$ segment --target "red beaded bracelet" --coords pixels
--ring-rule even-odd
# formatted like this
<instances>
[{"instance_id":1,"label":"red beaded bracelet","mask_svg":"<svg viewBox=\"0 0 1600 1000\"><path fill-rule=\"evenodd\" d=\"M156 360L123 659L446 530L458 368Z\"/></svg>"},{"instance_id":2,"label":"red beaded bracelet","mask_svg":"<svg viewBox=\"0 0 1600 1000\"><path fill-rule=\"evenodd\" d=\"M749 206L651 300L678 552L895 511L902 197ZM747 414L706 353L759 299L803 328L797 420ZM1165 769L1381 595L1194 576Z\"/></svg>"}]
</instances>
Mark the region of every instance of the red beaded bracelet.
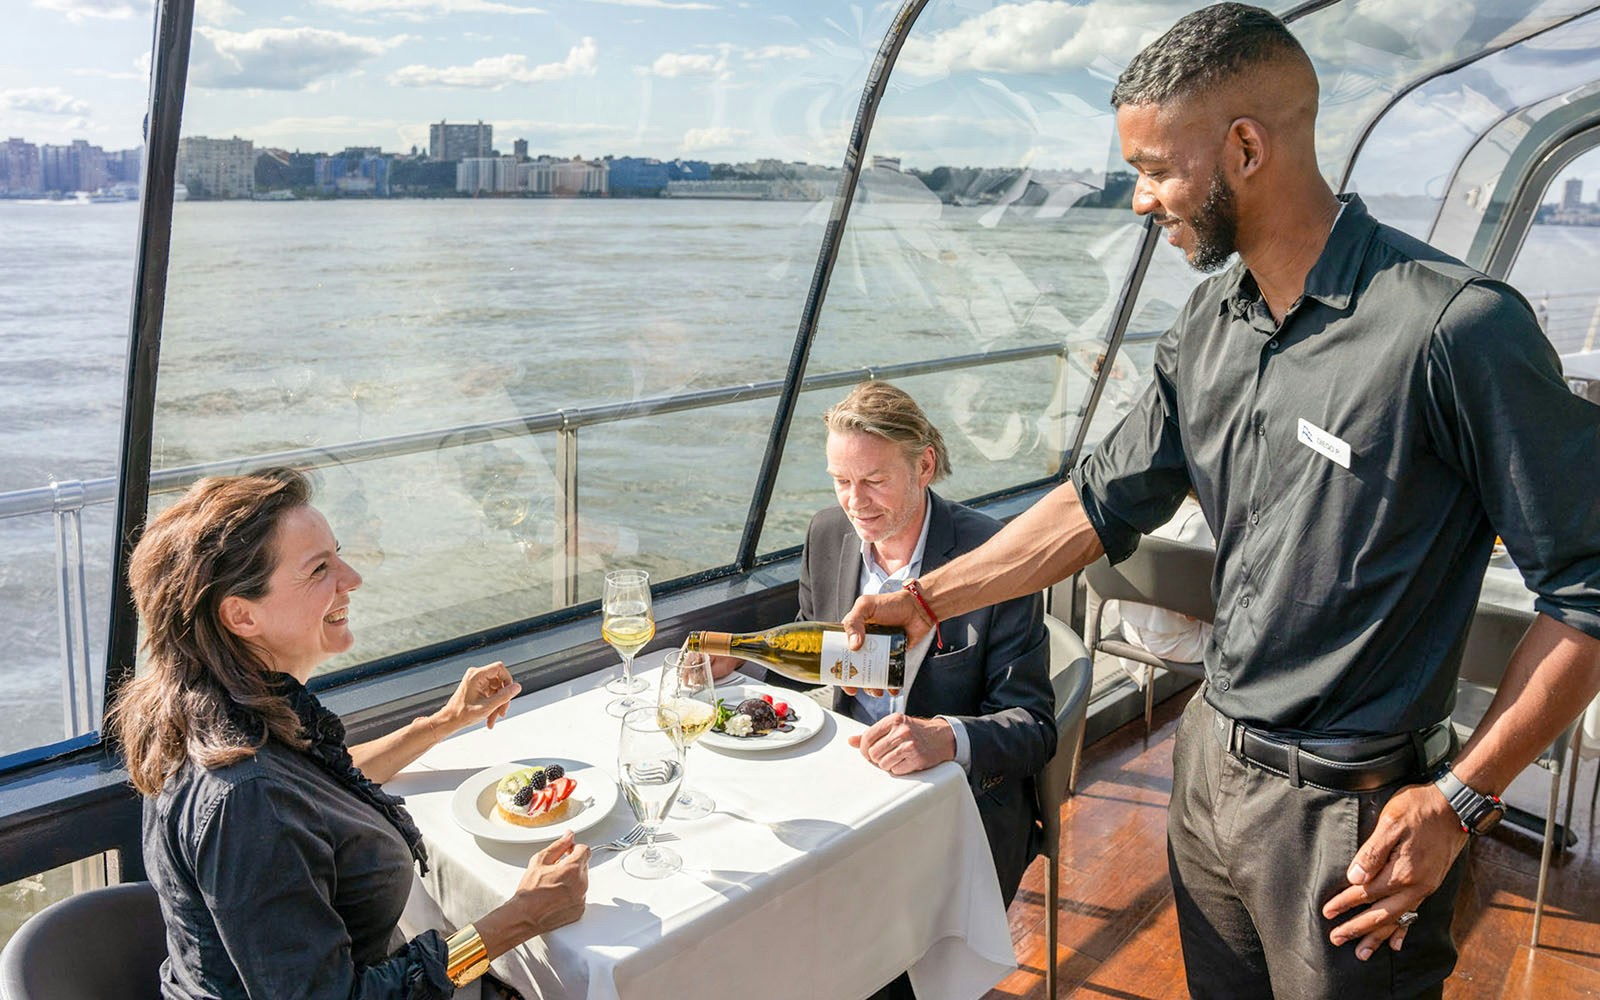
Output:
<instances>
[{"instance_id":1,"label":"red beaded bracelet","mask_svg":"<svg viewBox=\"0 0 1600 1000\"><path fill-rule=\"evenodd\" d=\"M903 588L912 595L931 624L935 634L935 649L943 650L942 637L939 630L940 622L923 594L917 580L913 579L905 582Z\"/></svg>"}]
</instances>

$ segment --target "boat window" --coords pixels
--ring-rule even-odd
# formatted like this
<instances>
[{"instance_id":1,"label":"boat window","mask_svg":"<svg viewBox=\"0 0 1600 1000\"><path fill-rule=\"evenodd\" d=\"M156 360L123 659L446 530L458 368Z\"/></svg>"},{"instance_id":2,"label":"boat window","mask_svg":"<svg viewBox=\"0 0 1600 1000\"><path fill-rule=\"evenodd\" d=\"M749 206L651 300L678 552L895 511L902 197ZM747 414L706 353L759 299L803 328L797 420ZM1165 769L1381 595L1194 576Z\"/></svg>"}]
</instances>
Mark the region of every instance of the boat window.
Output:
<instances>
[{"instance_id":1,"label":"boat window","mask_svg":"<svg viewBox=\"0 0 1600 1000\"><path fill-rule=\"evenodd\" d=\"M1370 129L1405 90L1436 75L1511 45L1587 12L1591 5L1579 0L1441 0L1420 5L1414 0L1370 0L1360 3L1335 3L1293 21L1292 29L1314 60L1322 85L1318 151L1325 173L1336 188L1342 187L1350 166Z\"/></svg>"},{"instance_id":2,"label":"boat window","mask_svg":"<svg viewBox=\"0 0 1600 1000\"><path fill-rule=\"evenodd\" d=\"M1487 213L1493 221L1509 192L1501 192L1499 209L1489 212L1503 169L1525 140L1550 114L1562 112L1595 92L1593 81L1600 72L1600 14L1590 14L1428 81L1407 95L1375 126L1354 167L1349 187L1362 193L1376 214L1388 222L1456 256L1467 257Z\"/></svg>"},{"instance_id":3,"label":"boat window","mask_svg":"<svg viewBox=\"0 0 1600 1000\"><path fill-rule=\"evenodd\" d=\"M1528 298L1560 359L1572 390L1600 404L1600 289L1592 263L1600 253L1600 150L1591 150L1569 163L1543 193L1535 221L1527 233L1508 280Z\"/></svg>"},{"instance_id":4,"label":"boat window","mask_svg":"<svg viewBox=\"0 0 1600 1000\"><path fill-rule=\"evenodd\" d=\"M831 1L772 7L671 0L642 4L365 2L317 5L314 20L283 20L279 3L199 4L178 162L186 200L176 206L154 431L151 513L202 472L234 472L277 461L314 468L318 503L365 582L353 619L360 642L328 670L454 640L600 597L602 573L617 566L646 568L659 584L735 562L862 83L894 10Z\"/></svg>"},{"instance_id":5,"label":"boat window","mask_svg":"<svg viewBox=\"0 0 1600 1000\"><path fill-rule=\"evenodd\" d=\"M0 257L0 648L5 656L0 758L93 733L99 727L108 615L125 365L138 235L143 120L148 90L152 2L133 0L117 4L10 4L0 46L0 230L6 242ZM40 37L73 37L70 49L35 44Z\"/></svg>"},{"instance_id":6,"label":"boat window","mask_svg":"<svg viewBox=\"0 0 1600 1000\"><path fill-rule=\"evenodd\" d=\"M938 490L955 500L974 498L1057 477L1071 449L1111 326L1114 307L1140 241L1140 225L1129 209L1133 175L1118 157L1109 90L1122 65L1154 32L1140 16L1104 4L932 3L923 8L899 56L876 116L809 357L806 390L799 400L761 545L768 552L801 543L809 516L834 500L824 469L822 412L868 373L891 379L916 397L946 438L955 472ZM1119 359L1110 372L1115 385L1133 386L1138 366ZM1117 399L1111 392L1101 406L1109 413Z\"/></svg>"}]
</instances>

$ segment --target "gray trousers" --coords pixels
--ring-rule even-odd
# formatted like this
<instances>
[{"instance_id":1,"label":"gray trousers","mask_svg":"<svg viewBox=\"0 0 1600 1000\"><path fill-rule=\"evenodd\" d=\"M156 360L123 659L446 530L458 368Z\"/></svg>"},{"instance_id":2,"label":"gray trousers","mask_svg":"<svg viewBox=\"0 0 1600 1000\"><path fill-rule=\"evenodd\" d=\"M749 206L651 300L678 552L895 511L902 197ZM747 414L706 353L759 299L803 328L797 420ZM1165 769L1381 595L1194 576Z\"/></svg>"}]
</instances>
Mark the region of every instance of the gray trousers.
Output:
<instances>
[{"instance_id":1,"label":"gray trousers","mask_svg":"<svg viewBox=\"0 0 1600 1000\"><path fill-rule=\"evenodd\" d=\"M1467 856L1464 850L1441 887L1423 903L1399 953L1381 945L1366 963L1355 958L1355 941L1335 948L1328 939L1333 927L1359 910L1332 921L1322 918L1321 907L1348 884L1344 874L1395 788L1354 795L1292 786L1289 781L1228 755L1214 734L1215 711L1204 701L1204 687L1187 705L1176 735L1172 800L1168 820L1168 855L1189 990L1198 1000L1317 1000L1438 997L1457 957L1449 927Z\"/></svg>"}]
</instances>

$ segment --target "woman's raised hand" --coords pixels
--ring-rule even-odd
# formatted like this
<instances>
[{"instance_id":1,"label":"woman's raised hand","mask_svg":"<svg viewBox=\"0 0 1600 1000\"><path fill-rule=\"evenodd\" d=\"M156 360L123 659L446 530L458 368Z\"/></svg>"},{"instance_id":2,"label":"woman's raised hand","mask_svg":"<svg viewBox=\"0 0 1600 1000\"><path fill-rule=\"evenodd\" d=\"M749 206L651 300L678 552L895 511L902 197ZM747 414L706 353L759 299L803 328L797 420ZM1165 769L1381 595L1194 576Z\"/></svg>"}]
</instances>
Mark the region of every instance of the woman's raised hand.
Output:
<instances>
[{"instance_id":1,"label":"woman's raised hand","mask_svg":"<svg viewBox=\"0 0 1600 1000\"><path fill-rule=\"evenodd\" d=\"M446 705L441 708L437 716L449 734L484 719L491 729L497 720L504 716L512 699L521 692L521 685L514 681L503 663L496 662L485 666L468 669Z\"/></svg>"}]
</instances>

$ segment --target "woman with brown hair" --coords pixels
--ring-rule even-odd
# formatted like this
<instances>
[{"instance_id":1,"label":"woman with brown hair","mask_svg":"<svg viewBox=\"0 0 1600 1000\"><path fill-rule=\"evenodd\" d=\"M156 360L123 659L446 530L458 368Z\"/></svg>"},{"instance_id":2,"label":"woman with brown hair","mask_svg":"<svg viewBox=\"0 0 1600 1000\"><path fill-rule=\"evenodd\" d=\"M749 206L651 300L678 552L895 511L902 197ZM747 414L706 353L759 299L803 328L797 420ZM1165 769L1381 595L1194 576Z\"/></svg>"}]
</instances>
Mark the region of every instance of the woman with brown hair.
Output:
<instances>
[{"instance_id":1,"label":"woman with brown hair","mask_svg":"<svg viewBox=\"0 0 1600 1000\"><path fill-rule=\"evenodd\" d=\"M129 583L145 627L148 664L108 714L107 727L121 743L133 783L145 796L143 845L147 873L160 894L170 953L161 978L165 998L253 997L446 998L506 949L582 915L589 853L567 835L534 856L510 900L446 940L435 930L403 942L396 924L412 885L411 863L426 871L426 851L401 801L378 787L441 739L481 720L492 726L521 688L501 663L470 669L443 708L377 740L346 748L343 724L304 687L317 666L354 644L348 624L350 596L362 579L342 558L326 520L310 504L310 483L294 469L272 469L251 475L203 480L151 522L131 558Z\"/></svg>"}]
</instances>

